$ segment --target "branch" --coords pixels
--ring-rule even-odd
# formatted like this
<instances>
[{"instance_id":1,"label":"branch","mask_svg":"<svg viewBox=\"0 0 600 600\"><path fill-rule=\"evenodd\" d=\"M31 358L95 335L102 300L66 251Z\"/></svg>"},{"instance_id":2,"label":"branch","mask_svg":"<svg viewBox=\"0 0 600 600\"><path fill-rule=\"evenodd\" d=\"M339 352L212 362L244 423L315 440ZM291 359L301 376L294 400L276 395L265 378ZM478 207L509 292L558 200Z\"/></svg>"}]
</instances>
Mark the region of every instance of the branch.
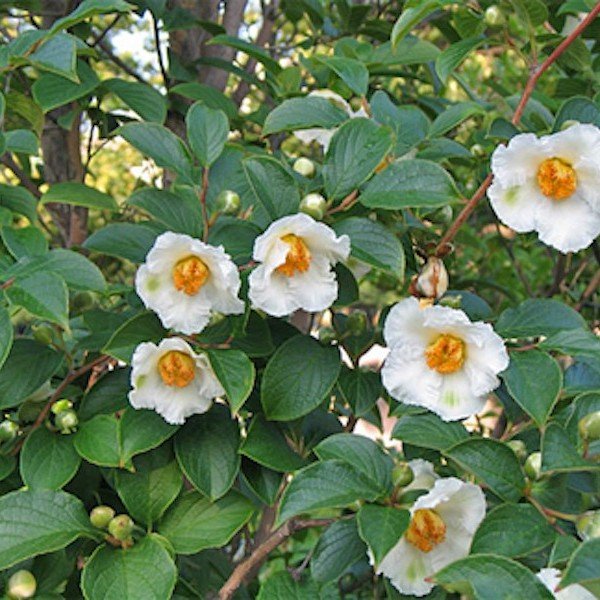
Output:
<instances>
[{"instance_id":1,"label":"branch","mask_svg":"<svg viewBox=\"0 0 600 600\"><path fill-rule=\"evenodd\" d=\"M117 66L126 73L140 82L146 84L147 82L133 69L117 56L115 55L109 45L103 40L98 43L98 46L109 59Z\"/></svg>"},{"instance_id":2,"label":"branch","mask_svg":"<svg viewBox=\"0 0 600 600\"><path fill-rule=\"evenodd\" d=\"M539 67L532 72L527 82L521 98L511 121L514 125L518 125L528 102L540 77L566 50L593 21L600 13L600 1L581 22L555 49L544 61ZM449 253L451 249L450 244L460 228L472 213L492 182L493 175L489 174L472 197L467 203L437 245L435 251L435 256L442 257Z\"/></svg>"},{"instance_id":3,"label":"branch","mask_svg":"<svg viewBox=\"0 0 600 600\"><path fill-rule=\"evenodd\" d=\"M269 536L266 540L255 549L250 556L236 567L229 578L220 590L218 596L219 600L230 600L236 591L244 582L248 574L263 563L271 552L295 533L304 529L329 525L335 521L335 519L316 519L298 520L290 519Z\"/></svg>"},{"instance_id":4,"label":"branch","mask_svg":"<svg viewBox=\"0 0 600 600\"><path fill-rule=\"evenodd\" d=\"M35 184L29 177L17 164L9 154L5 154L0 160L1 163L8 167L21 182L23 186L37 198L39 199L42 195L38 188Z\"/></svg>"},{"instance_id":5,"label":"branch","mask_svg":"<svg viewBox=\"0 0 600 600\"><path fill-rule=\"evenodd\" d=\"M159 66L162 76L165 89L169 89L169 78L165 66L161 50L160 39L160 33L157 20L153 15L152 19L154 39L156 52L158 60Z\"/></svg>"}]
</instances>

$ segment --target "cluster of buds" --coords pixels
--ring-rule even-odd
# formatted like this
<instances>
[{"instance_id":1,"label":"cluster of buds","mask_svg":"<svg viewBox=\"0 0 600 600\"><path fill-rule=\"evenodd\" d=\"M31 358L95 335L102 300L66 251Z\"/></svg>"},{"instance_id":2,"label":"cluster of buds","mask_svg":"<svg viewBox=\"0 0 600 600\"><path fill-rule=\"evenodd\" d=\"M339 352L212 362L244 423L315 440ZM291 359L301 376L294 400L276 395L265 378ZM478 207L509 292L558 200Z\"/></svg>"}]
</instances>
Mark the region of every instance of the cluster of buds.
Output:
<instances>
[{"instance_id":1,"label":"cluster of buds","mask_svg":"<svg viewBox=\"0 0 600 600\"><path fill-rule=\"evenodd\" d=\"M54 423L57 429L63 434L69 434L75 431L79 422L77 414L73 409L73 405L71 401L67 399L61 399L54 403L51 409L54 415Z\"/></svg>"},{"instance_id":2,"label":"cluster of buds","mask_svg":"<svg viewBox=\"0 0 600 600\"><path fill-rule=\"evenodd\" d=\"M115 511L111 507L104 505L99 505L90 511L90 521L94 527L101 529L107 530L116 546L117 543L123 547L129 547L133 545L133 540L132 535L135 525L133 521L128 515L124 514L115 515Z\"/></svg>"}]
</instances>

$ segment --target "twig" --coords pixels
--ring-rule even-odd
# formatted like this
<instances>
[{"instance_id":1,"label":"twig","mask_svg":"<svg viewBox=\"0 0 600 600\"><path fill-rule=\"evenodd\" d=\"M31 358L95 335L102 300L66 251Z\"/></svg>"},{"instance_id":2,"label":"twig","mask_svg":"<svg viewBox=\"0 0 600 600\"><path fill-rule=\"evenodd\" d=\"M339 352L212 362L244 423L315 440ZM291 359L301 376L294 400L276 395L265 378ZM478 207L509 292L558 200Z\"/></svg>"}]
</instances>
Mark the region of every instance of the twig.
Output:
<instances>
[{"instance_id":1,"label":"twig","mask_svg":"<svg viewBox=\"0 0 600 600\"><path fill-rule=\"evenodd\" d=\"M165 67L161 50L160 39L160 33L157 20L154 16L152 19L153 25L153 30L155 46L157 57L165 88L168 89L169 85L169 78Z\"/></svg>"},{"instance_id":2,"label":"twig","mask_svg":"<svg viewBox=\"0 0 600 600\"><path fill-rule=\"evenodd\" d=\"M98 34L91 43L90 46L93 48L101 42L107 34L118 22L121 18L123 14L117 14L114 18L105 29Z\"/></svg>"},{"instance_id":3,"label":"twig","mask_svg":"<svg viewBox=\"0 0 600 600\"><path fill-rule=\"evenodd\" d=\"M347 195L341 202L338 206L334 207L327 211L327 214L330 215L342 211L346 210L352 206L355 202L358 195L358 190L354 190L354 191Z\"/></svg>"},{"instance_id":4,"label":"twig","mask_svg":"<svg viewBox=\"0 0 600 600\"><path fill-rule=\"evenodd\" d=\"M21 182L26 189L39 199L42 195L38 188L35 184L29 177L18 165L9 154L5 154L0 160L0 162L10 169Z\"/></svg>"},{"instance_id":5,"label":"twig","mask_svg":"<svg viewBox=\"0 0 600 600\"><path fill-rule=\"evenodd\" d=\"M12 277L2 284L0 286L0 290L5 290L9 288L15 282L15 278L13 277Z\"/></svg>"},{"instance_id":6,"label":"twig","mask_svg":"<svg viewBox=\"0 0 600 600\"><path fill-rule=\"evenodd\" d=\"M600 286L600 269L594 275L582 294L580 299L574 307L576 311L580 311L585 305L587 301L595 292Z\"/></svg>"},{"instance_id":7,"label":"twig","mask_svg":"<svg viewBox=\"0 0 600 600\"><path fill-rule=\"evenodd\" d=\"M205 243L208 239L209 231L209 220L206 202L209 182L208 175L208 167L203 168L202 182L202 186L199 197L201 206L203 222L203 240Z\"/></svg>"},{"instance_id":8,"label":"twig","mask_svg":"<svg viewBox=\"0 0 600 600\"><path fill-rule=\"evenodd\" d=\"M142 83L147 83L139 74L122 60L122 59L115 55L109 45L103 40L98 43L98 46L110 60L122 70L129 75L137 80Z\"/></svg>"}]
</instances>

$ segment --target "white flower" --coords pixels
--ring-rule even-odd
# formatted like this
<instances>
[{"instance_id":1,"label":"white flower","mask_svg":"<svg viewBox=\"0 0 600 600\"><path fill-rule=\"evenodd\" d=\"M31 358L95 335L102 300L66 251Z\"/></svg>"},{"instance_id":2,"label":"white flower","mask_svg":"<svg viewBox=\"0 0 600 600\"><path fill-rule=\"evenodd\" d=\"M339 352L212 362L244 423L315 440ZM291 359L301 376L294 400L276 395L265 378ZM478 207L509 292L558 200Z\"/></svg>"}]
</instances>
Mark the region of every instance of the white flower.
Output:
<instances>
[{"instance_id":1,"label":"white flower","mask_svg":"<svg viewBox=\"0 0 600 600\"><path fill-rule=\"evenodd\" d=\"M244 310L244 304L237 296L241 285L238 269L221 247L213 247L187 235L167 232L158 236L143 265L138 269L135 282L136 290L146 307L156 312L165 327L174 329L185 334L200 333L208 323L212 311L228 314L241 314Z\"/></svg>"},{"instance_id":2,"label":"white flower","mask_svg":"<svg viewBox=\"0 0 600 600\"><path fill-rule=\"evenodd\" d=\"M434 467L432 463L426 460L417 458L408 462L408 466L411 468L414 477L411 483L403 488L403 493L414 490L430 490L434 485L436 480L440 478L434 470Z\"/></svg>"},{"instance_id":3,"label":"white flower","mask_svg":"<svg viewBox=\"0 0 600 600\"><path fill-rule=\"evenodd\" d=\"M505 345L489 324L481 322L471 322L463 311L438 305L421 309L418 300L411 297L400 302L391 309L384 325L384 337L390 350L382 369L382 381L390 395L403 403L422 406L436 413L446 421L466 418L481 411L485 404L487 394L499 385L497 374L507 368L509 361Z\"/></svg>"},{"instance_id":4,"label":"white flower","mask_svg":"<svg viewBox=\"0 0 600 600\"><path fill-rule=\"evenodd\" d=\"M412 594L420 597L428 594L435 585L424 580L447 565L468 555L474 533L485 516L485 497L479 486L454 478L443 478L437 480L429 493L418 498L411 509L411 519L408 529L398 543L384 558L376 571L388 577L395 588L403 594Z\"/></svg>"},{"instance_id":5,"label":"white flower","mask_svg":"<svg viewBox=\"0 0 600 600\"><path fill-rule=\"evenodd\" d=\"M182 338L173 337L162 340L157 346L149 341L138 345L133 355L131 378L132 389L129 393L129 401L135 409L155 409L169 424L182 424L189 415L204 413L209 409L214 398L224 394L224 390L215 375L206 356L196 354Z\"/></svg>"},{"instance_id":6,"label":"white flower","mask_svg":"<svg viewBox=\"0 0 600 600\"><path fill-rule=\"evenodd\" d=\"M600 129L591 124L579 124L557 133L539 138L532 134L519 134L512 138L507 146L501 145L493 153L491 164L494 180L487 193L494 211L502 222L518 232L537 231L540 240L564 253L577 251L589 246L600 233Z\"/></svg>"},{"instance_id":7,"label":"white flower","mask_svg":"<svg viewBox=\"0 0 600 600\"><path fill-rule=\"evenodd\" d=\"M289 314L298 309L315 312L327 309L335 301L338 291L338 284L331 266L341 260L347 259L350 251L350 238L346 235L337 236L331 228L305 214L300 214L284 217L272 223L264 233L256 238L254 245L253 259L261 263L249 276L249 297L253 305L271 315L277 317Z\"/></svg>"},{"instance_id":8,"label":"white flower","mask_svg":"<svg viewBox=\"0 0 600 600\"><path fill-rule=\"evenodd\" d=\"M560 570L553 568L545 568L540 570L537 576L538 578L554 596L558 600L595 600L596 596L590 592L587 591L583 586L575 584L569 586L562 590L555 592L555 590L559 585L561 577Z\"/></svg>"},{"instance_id":9,"label":"white flower","mask_svg":"<svg viewBox=\"0 0 600 600\"><path fill-rule=\"evenodd\" d=\"M323 147L323 151L327 152L331 140L337 129L311 128L310 129L298 130L293 133L303 143L308 144L315 141ZM357 111L353 111L349 104L339 95L329 90L317 90L309 93L307 97L321 97L326 99L346 111L350 118L365 117L369 116L362 107Z\"/></svg>"}]
</instances>

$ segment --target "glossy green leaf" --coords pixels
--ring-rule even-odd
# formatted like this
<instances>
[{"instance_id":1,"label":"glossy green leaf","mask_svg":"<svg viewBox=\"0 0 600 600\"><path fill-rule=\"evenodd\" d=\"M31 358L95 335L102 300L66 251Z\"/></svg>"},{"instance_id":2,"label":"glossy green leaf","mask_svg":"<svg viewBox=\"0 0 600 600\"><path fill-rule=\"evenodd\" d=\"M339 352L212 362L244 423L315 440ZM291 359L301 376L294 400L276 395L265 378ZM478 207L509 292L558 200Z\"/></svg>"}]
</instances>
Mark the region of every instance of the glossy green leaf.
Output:
<instances>
[{"instance_id":1,"label":"glossy green leaf","mask_svg":"<svg viewBox=\"0 0 600 600\"><path fill-rule=\"evenodd\" d=\"M76 45L75 38L67 34L61 33L46 40L28 57L31 64L41 70L55 74L72 81L78 84L78 79L76 71Z\"/></svg>"},{"instance_id":2,"label":"glossy green leaf","mask_svg":"<svg viewBox=\"0 0 600 600\"><path fill-rule=\"evenodd\" d=\"M573 554L570 559L559 586L563 589L573 584L581 585L587 589L593 594L597 594L600 590L600 538L596 538L584 542Z\"/></svg>"},{"instance_id":3,"label":"glossy green leaf","mask_svg":"<svg viewBox=\"0 0 600 600\"><path fill-rule=\"evenodd\" d=\"M316 583L306 576L297 581L294 577L286 570L273 573L261 586L257 596L256 600L315 600L320 598L319 590Z\"/></svg>"},{"instance_id":4,"label":"glossy green leaf","mask_svg":"<svg viewBox=\"0 0 600 600\"><path fill-rule=\"evenodd\" d=\"M106 14L115 12L124 13L130 12L135 6L122 0L85 0L78 5L76 9L64 17L55 21L49 33L53 34L63 29L66 29L84 20L97 15Z\"/></svg>"},{"instance_id":5,"label":"glossy green leaf","mask_svg":"<svg viewBox=\"0 0 600 600\"><path fill-rule=\"evenodd\" d=\"M81 420L86 420L98 414L109 414L128 407L128 401L127 396L131 388L130 378L131 372L129 368L119 368L108 372L97 381L85 394L78 409L78 415Z\"/></svg>"},{"instance_id":6,"label":"glossy green leaf","mask_svg":"<svg viewBox=\"0 0 600 600\"><path fill-rule=\"evenodd\" d=\"M6 143L6 150L11 152L35 155L38 153L39 145L39 141L37 137L33 132L26 129L17 129L5 133Z\"/></svg>"},{"instance_id":7,"label":"glossy green leaf","mask_svg":"<svg viewBox=\"0 0 600 600\"><path fill-rule=\"evenodd\" d=\"M3 366L9 355L13 342L13 327L7 310L2 306L0 306L0 373ZM0 376L0 382L1 380L1 374Z\"/></svg>"},{"instance_id":8,"label":"glossy green leaf","mask_svg":"<svg viewBox=\"0 0 600 600\"><path fill-rule=\"evenodd\" d=\"M451 447L468 438L468 433L462 424L455 422L446 422L433 413L402 416L393 428L392 437L409 444L441 451Z\"/></svg>"},{"instance_id":9,"label":"glossy green leaf","mask_svg":"<svg viewBox=\"0 0 600 600\"><path fill-rule=\"evenodd\" d=\"M9 252L17 260L24 257L30 256L45 255L48 251L48 242L42 233L38 228L32 226L16 228L6 226L1 228L0 233L3 242Z\"/></svg>"},{"instance_id":10,"label":"glossy green leaf","mask_svg":"<svg viewBox=\"0 0 600 600\"><path fill-rule=\"evenodd\" d=\"M461 40L452 44L445 50L438 55L435 62L436 71L440 79L445 82L449 76L467 57L469 53L481 45L486 39L478 36Z\"/></svg>"},{"instance_id":11,"label":"glossy green leaf","mask_svg":"<svg viewBox=\"0 0 600 600\"><path fill-rule=\"evenodd\" d=\"M541 471L545 473L589 471L600 471L600 465L586 460L580 456L572 442L569 438L566 431L558 423L550 422L543 434L541 447L542 455L542 462Z\"/></svg>"},{"instance_id":12,"label":"glossy green leaf","mask_svg":"<svg viewBox=\"0 0 600 600\"><path fill-rule=\"evenodd\" d=\"M84 241L83 247L99 253L126 259L136 263L142 263L151 248L157 236L156 232L143 224L123 223L112 223L98 230Z\"/></svg>"},{"instance_id":13,"label":"glossy green leaf","mask_svg":"<svg viewBox=\"0 0 600 600\"><path fill-rule=\"evenodd\" d=\"M365 504L360 509L357 516L359 534L372 551L376 564L379 564L392 548L397 545L409 525L410 519L410 514L408 510L393 507Z\"/></svg>"},{"instance_id":14,"label":"glossy green leaf","mask_svg":"<svg viewBox=\"0 0 600 600\"><path fill-rule=\"evenodd\" d=\"M485 113L484 108L473 102L464 102L451 106L438 115L431 125L428 137L433 138L443 135L460 124L468 118Z\"/></svg>"},{"instance_id":15,"label":"glossy green leaf","mask_svg":"<svg viewBox=\"0 0 600 600\"><path fill-rule=\"evenodd\" d=\"M425 0L415 7L405 8L394 25L391 36L392 45L397 46L411 31L417 25L430 14L442 6L441 0Z\"/></svg>"},{"instance_id":16,"label":"glossy green leaf","mask_svg":"<svg viewBox=\"0 0 600 600\"><path fill-rule=\"evenodd\" d=\"M41 197L41 204L55 203L59 203L96 209L116 211L118 206L114 199L109 195L81 183L73 182L65 182L51 185L48 191Z\"/></svg>"},{"instance_id":17,"label":"glossy green leaf","mask_svg":"<svg viewBox=\"0 0 600 600\"><path fill-rule=\"evenodd\" d=\"M125 104L146 121L162 124L165 120L167 113L167 103L165 97L153 87L144 83L127 81L116 78L102 81L102 85L122 100Z\"/></svg>"},{"instance_id":18,"label":"glossy green leaf","mask_svg":"<svg viewBox=\"0 0 600 600\"><path fill-rule=\"evenodd\" d=\"M336 73L342 80L353 92L359 96L365 96L368 90L369 73L365 65L361 62L353 58L337 56L319 56L318 60L323 64Z\"/></svg>"},{"instance_id":19,"label":"glossy green leaf","mask_svg":"<svg viewBox=\"0 0 600 600\"><path fill-rule=\"evenodd\" d=\"M207 355L214 372L226 392L230 407L233 414L237 413L243 405L253 389L255 377L255 368L253 363L249 359L245 353L239 350L208 350Z\"/></svg>"},{"instance_id":20,"label":"glossy green leaf","mask_svg":"<svg viewBox=\"0 0 600 600\"><path fill-rule=\"evenodd\" d=\"M223 111L210 108L199 101L191 106L186 115L187 135L192 150L202 166L207 167L213 164L223 151L229 132L229 125L227 117Z\"/></svg>"}]
</instances>

